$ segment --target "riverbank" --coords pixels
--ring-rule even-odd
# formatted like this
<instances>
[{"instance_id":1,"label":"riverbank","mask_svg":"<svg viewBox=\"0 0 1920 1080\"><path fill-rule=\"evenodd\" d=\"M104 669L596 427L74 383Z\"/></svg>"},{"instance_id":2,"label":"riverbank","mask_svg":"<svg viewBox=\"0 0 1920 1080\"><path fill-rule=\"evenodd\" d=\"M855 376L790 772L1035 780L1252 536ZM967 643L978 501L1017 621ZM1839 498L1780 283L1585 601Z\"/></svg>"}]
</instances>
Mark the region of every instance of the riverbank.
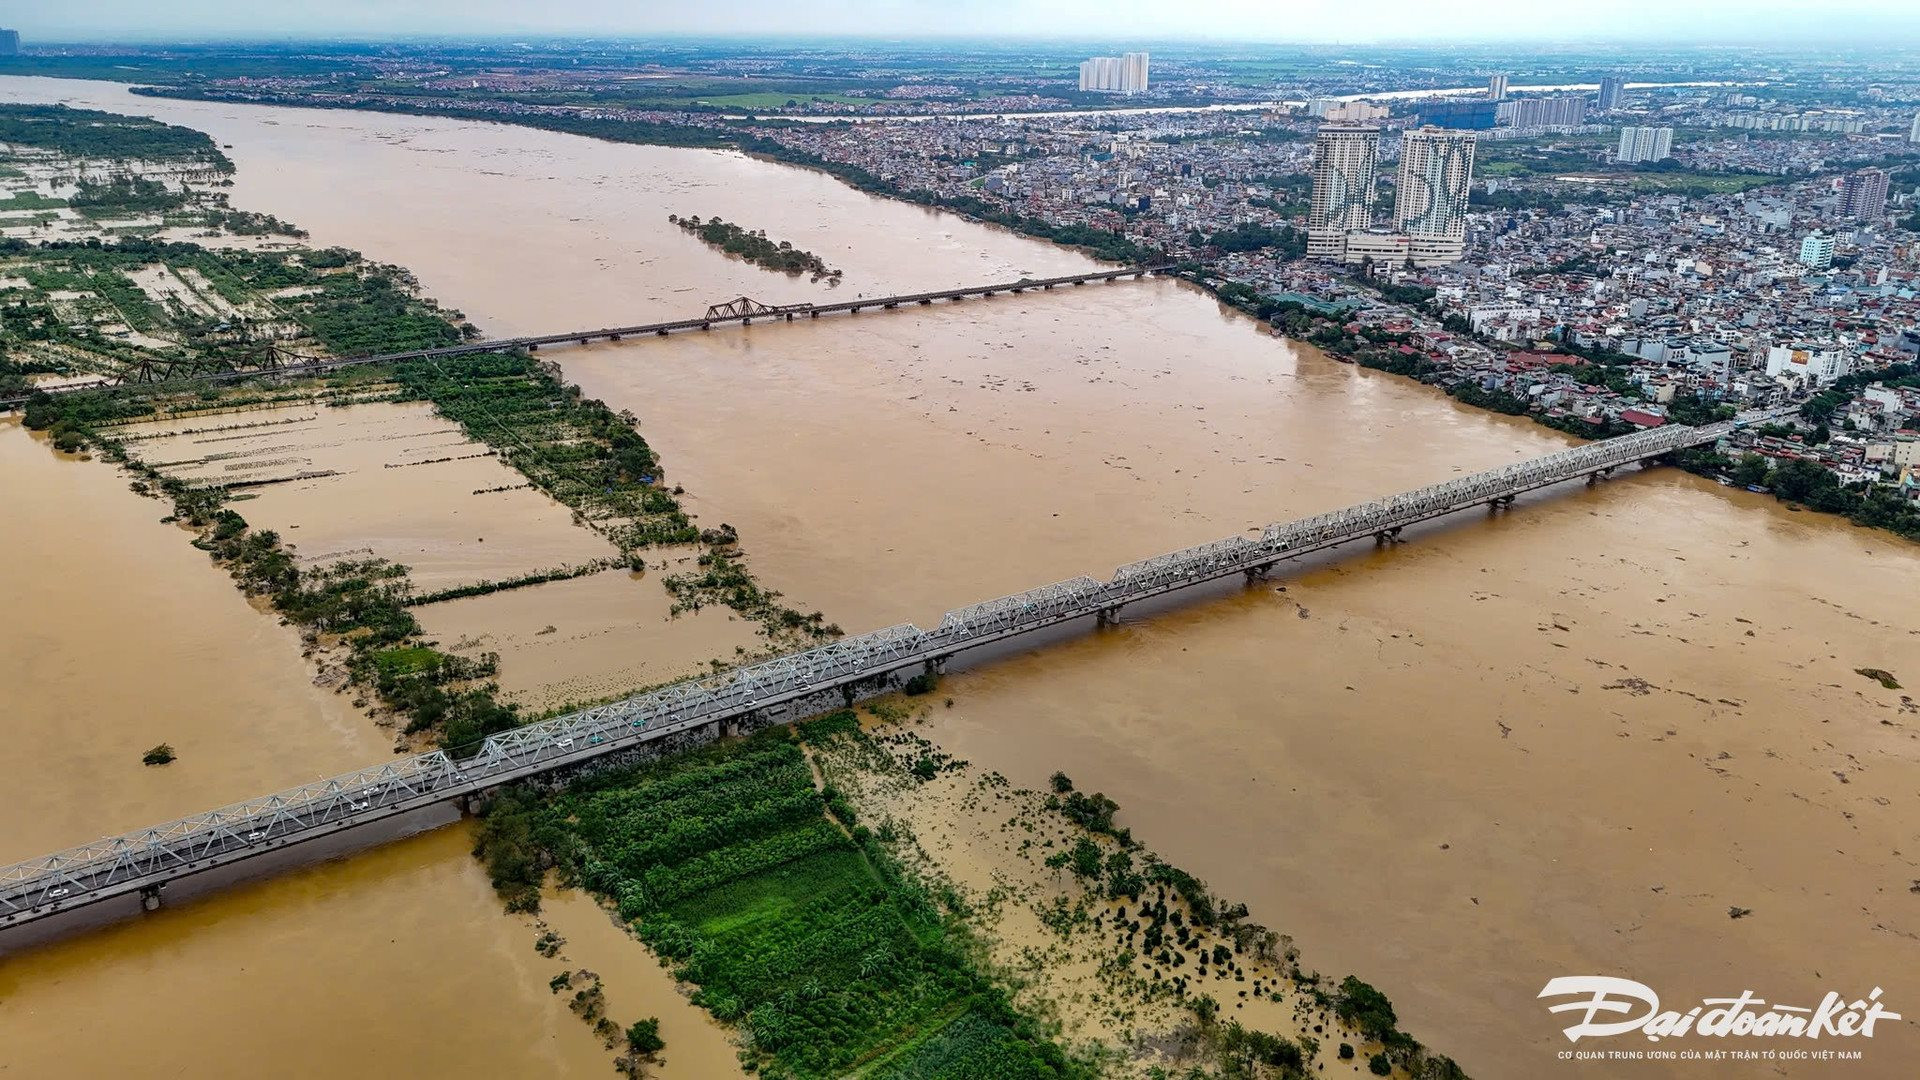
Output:
<instances>
[{"instance_id":1,"label":"riverbank","mask_svg":"<svg viewBox=\"0 0 1920 1080\"><path fill-rule=\"evenodd\" d=\"M1908 540L1920 541L1920 503L1902 494L1897 485L1848 483L1819 462L1755 452L1773 438L1782 454L1827 441L1826 420L1860 388L1877 385L1902 387L1920 384L1920 375L1912 365L1894 364L1881 371L1852 374L1801 407L1808 426L1776 424L1717 448L1704 448L1668 455L1673 463L1698 475L1769 493L1792 510L1806 509L1842 517L1857 526L1887 531ZM1591 418L1546 410L1507 391L1488 389L1418 352L1410 334L1391 332L1314 312L1298 302L1274 300L1236 283L1217 284L1217 279L1190 272L1184 275L1228 305L1262 322L1273 332L1305 341L1344 361L1435 387L1464 404L1537 423L1586 440L1610 438L1642 430L1635 424L1602 416ZM1732 418L1735 409L1683 395L1667 404L1659 421L1695 425ZM1611 385L1616 375L1607 364L1578 354L1554 367L1586 382Z\"/></svg>"}]
</instances>

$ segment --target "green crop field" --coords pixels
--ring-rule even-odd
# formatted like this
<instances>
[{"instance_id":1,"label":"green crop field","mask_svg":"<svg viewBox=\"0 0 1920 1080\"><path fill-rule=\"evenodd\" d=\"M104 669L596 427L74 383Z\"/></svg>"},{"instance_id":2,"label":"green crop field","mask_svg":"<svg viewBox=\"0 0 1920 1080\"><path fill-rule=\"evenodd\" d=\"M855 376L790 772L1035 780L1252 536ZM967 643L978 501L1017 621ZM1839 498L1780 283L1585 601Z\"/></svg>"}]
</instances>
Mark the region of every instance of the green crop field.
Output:
<instances>
[{"instance_id":1,"label":"green crop field","mask_svg":"<svg viewBox=\"0 0 1920 1080\"><path fill-rule=\"evenodd\" d=\"M552 857L566 874L610 900L682 980L698 985L694 1001L749 1035L747 1058L766 1077L1066 1077L1078 1070L965 959L949 918L853 818L845 800L820 791L793 732L774 729L744 741L709 747L663 762L593 778L546 802L528 793L510 793L488 811L480 844L497 883L510 898L524 898L530 870ZM849 713L816 721L816 732L853 722Z\"/></svg>"}]
</instances>

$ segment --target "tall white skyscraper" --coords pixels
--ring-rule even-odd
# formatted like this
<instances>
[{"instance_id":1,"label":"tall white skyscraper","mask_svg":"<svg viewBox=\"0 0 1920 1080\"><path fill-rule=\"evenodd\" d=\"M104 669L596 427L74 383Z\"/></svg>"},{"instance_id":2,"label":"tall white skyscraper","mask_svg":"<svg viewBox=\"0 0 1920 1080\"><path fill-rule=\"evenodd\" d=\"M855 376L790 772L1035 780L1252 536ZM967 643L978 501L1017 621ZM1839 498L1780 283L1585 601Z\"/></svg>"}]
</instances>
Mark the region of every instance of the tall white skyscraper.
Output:
<instances>
[{"instance_id":1,"label":"tall white skyscraper","mask_svg":"<svg viewBox=\"0 0 1920 1080\"><path fill-rule=\"evenodd\" d=\"M1079 69L1079 87L1080 91L1117 92L1128 94L1143 93L1148 89L1149 59L1147 52L1136 52L1117 57L1094 57L1081 63Z\"/></svg>"},{"instance_id":2,"label":"tall white skyscraper","mask_svg":"<svg viewBox=\"0 0 1920 1080\"><path fill-rule=\"evenodd\" d=\"M1909 140L1911 143L1920 144L1920 114L1916 114L1909 135Z\"/></svg>"},{"instance_id":3,"label":"tall white skyscraper","mask_svg":"<svg viewBox=\"0 0 1920 1080\"><path fill-rule=\"evenodd\" d=\"M1670 157L1674 128L1666 127L1622 126L1615 161L1623 163L1632 163L1658 161Z\"/></svg>"},{"instance_id":4,"label":"tall white skyscraper","mask_svg":"<svg viewBox=\"0 0 1920 1080\"><path fill-rule=\"evenodd\" d=\"M1818 270L1828 269L1831 265L1835 248L1835 237L1815 231L1804 238L1800 249L1799 262L1807 267Z\"/></svg>"},{"instance_id":5,"label":"tall white skyscraper","mask_svg":"<svg viewBox=\"0 0 1920 1080\"><path fill-rule=\"evenodd\" d=\"M1402 136L1393 221L1395 228L1411 238L1409 257L1418 265L1434 265L1458 260L1464 252L1468 200L1477 137L1473 132L1429 127L1406 131Z\"/></svg>"},{"instance_id":6,"label":"tall white skyscraper","mask_svg":"<svg viewBox=\"0 0 1920 1080\"><path fill-rule=\"evenodd\" d=\"M1491 100L1500 101L1506 99L1509 81L1509 76L1504 74L1497 74L1489 77L1488 90L1488 95Z\"/></svg>"},{"instance_id":7,"label":"tall white skyscraper","mask_svg":"<svg viewBox=\"0 0 1920 1080\"><path fill-rule=\"evenodd\" d=\"M1317 132L1312 174L1313 185L1308 220L1308 256L1337 259L1344 256L1347 232L1367 229L1372 223L1380 129L1369 126L1327 125Z\"/></svg>"}]
</instances>

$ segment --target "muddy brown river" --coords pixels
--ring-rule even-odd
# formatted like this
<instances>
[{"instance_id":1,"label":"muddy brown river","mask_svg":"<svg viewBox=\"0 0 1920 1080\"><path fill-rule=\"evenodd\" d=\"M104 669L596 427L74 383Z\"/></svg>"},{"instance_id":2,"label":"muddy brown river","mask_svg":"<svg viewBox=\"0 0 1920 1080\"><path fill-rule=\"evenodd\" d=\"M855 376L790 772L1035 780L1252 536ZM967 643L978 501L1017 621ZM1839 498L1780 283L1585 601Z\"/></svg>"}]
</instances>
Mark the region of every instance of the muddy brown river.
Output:
<instances>
[{"instance_id":1,"label":"muddy brown river","mask_svg":"<svg viewBox=\"0 0 1920 1080\"><path fill-rule=\"evenodd\" d=\"M1363 976L1392 996L1404 1026L1483 1077L1640 1074L1907 1077L1920 1047L1920 715L1907 695L1854 674L1862 666L1920 681L1920 547L1664 469L1534 498L1498 518L1467 514L1388 549L1368 550L950 677L931 733L959 755L1032 786L1056 768L1116 798L1139 837L1296 940L1310 969ZM935 619L945 608L1548 451L1566 439L1270 337L1183 284L1152 281L550 352L574 381L637 417L704 524L732 523L765 582L852 630ZM496 335L679 317L741 294L772 302L905 291L1083 269L1080 256L739 155L616 145L495 125L133 98L111 84L2 79L0 96L144 113L211 131L240 166L233 199L417 272L428 290ZM227 1045L176 1019L90 1061L242 1076L275 1046L303 1045L288 1075L340 1071L374 1048L419 1065L406 1075L561 1075L606 1071L586 1029L549 998L526 924L500 915L454 829L0 962L0 1062L34 1076L119 1013L174 1017L295 986L307 1018ZM310 686L290 634L255 613L102 464L59 462L19 431L0 430L3 474L56 466L90 480L60 484L61 516L0 526L29 532L22 581L120 560L166 580L181 619L223 634L230 670L208 678L203 653L165 654L167 626L108 586L7 614L0 643L39 671L85 670L84 682L32 674L7 723L30 731L31 799L0 808L17 854L355 764L366 721ZM1643 981L1677 1009L1746 991L1795 1006L1882 989L1887 1007L1912 1016L1867 1040L1603 1039L1577 1049L1862 1049L1863 1061L1559 1061L1573 1049L1536 995L1550 977L1600 973ZM664 221L668 213L724 216L816 252L847 273L838 289L772 274L715 253ZM197 695L214 749L151 779L136 764L152 725L85 710L93 698L174 703ZM458 1029L495 1048L458 1061L427 1054L430 1033ZM99 525L118 514L143 525L97 553ZM276 947L317 920L326 949ZM83 756L47 734L89 725ZM700 1018L649 1005L695 1032ZM321 1023L357 1038L313 1040Z\"/></svg>"}]
</instances>

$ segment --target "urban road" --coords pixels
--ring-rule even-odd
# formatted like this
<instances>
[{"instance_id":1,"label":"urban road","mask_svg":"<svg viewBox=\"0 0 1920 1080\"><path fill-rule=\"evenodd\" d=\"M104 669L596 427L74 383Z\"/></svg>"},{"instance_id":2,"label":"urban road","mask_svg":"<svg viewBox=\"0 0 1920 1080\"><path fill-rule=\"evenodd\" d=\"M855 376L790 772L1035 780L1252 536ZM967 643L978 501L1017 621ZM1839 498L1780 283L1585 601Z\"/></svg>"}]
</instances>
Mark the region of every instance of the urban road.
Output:
<instances>
[{"instance_id":1,"label":"urban road","mask_svg":"<svg viewBox=\"0 0 1920 1080\"><path fill-rule=\"evenodd\" d=\"M816 319L824 315L857 314L863 310L884 309L1025 292L1145 277L1175 269L1171 264L1129 268L909 294L857 298L828 304L766 305L744 297L710 307L705 316L649 324L581 330L506 339L496 339L415 351L320 359L281 364L270 368L248 367L165 379L156 383L96 382L46 388L45 394L56 395L152 385L163 389L199 383L223 383L267 376L310 376L355 366L453 358L520 350L537 351L539 347L621 340L631 337L658 336L735 324L748 325L757 320L793 322L801 318ZM25 405L29 397L0 399L0 412Z\"/></svg>"},{"instance_id":2,"label":"urban road","mask_svg":"<svg viewBox=\"0 0 1920 1080\"><path fill-rule=\"evenodd\" d=\"M0 930L136 893L148 909L159 907L162 887L170 882L554 771L567 770L622 752L650 752L785 721L883 692L911 673L936 671L958 653L1080 620L1112 621L1124 606L1237 574L1258 579L1278 563L1365 538L1391 539L1407 526L1477 506L1506 507L1521 493L1584 478L1592 482L1616 469L1721 439L1740 427L1774 417L1770 412L1698 427L1670 425L1579 447L1304 519L1281 523L1120 567L1106 582L1083 576L948 612L932 630L900 625L494 735L475 746L423 754L0 868Z\"/></svg>"}]
</instances>

